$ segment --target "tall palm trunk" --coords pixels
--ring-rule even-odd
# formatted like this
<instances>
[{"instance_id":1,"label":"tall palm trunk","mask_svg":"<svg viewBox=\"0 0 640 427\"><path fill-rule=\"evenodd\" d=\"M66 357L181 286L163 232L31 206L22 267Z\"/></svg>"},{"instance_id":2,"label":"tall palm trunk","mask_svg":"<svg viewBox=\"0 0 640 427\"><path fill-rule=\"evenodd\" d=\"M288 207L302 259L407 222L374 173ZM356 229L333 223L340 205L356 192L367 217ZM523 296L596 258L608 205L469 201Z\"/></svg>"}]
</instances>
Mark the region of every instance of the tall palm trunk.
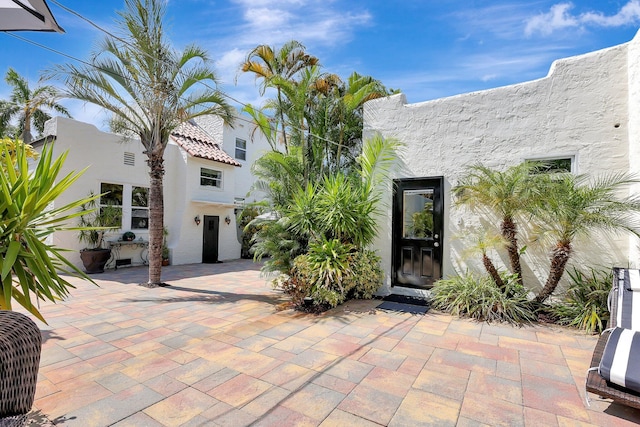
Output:
<instances>
[{"instance_id":1,"label":"tall palm trunk","mask_svg":"<svg viewBox=\"0 0 640 427\"><path fill-rule=\"evenodd\" d=\"M163 222L164 205L163 192L163 177L164 173L163 158L163 152L148 153L149 158L148 163L150 170L149 209L149 270L148 287L154 287L162 284L161 277L162 254L163 238L163 231L164 227Z\"/></svg>"},{"instance_id":2,"label":"tall palm trunk","mask_svg":"<svg viewBox=\"0 0 640 427\"><path fill-rule=\"evenodd\" d=\"M551 265L548 277L544 287L535 298L534 301L538 303L543 303L555 290L565 270L566 265L572 253L572 247L570 242L558 242L552 253L551 260Z\"/></svg>"},{"instance_id":3,"label":"tall palm trunk","mask_svg":"<svg viewBox=\"0 0 640 427\"><path fill-rule=\"evenodd\" d=\"M520 260L520 256L517 239L517 228L516 224L513 220L513 218L508 217L503 219L501 226L502 235L507 239L508 243L507 248L512 272L517 275L517 280L520 285L523 285L522 272Z\"/></svg>"}]
</instances>

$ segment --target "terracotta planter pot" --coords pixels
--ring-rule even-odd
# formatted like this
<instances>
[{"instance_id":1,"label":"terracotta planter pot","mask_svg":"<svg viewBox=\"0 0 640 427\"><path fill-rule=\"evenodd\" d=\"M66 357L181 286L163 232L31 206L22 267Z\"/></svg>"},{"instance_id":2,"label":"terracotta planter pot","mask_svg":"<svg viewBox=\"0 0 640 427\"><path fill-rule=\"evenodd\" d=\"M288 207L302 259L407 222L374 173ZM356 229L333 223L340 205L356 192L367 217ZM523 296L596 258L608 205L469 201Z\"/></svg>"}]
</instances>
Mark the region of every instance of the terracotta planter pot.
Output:
<instances>
[{"instance_id":1,"label":"terracotta planter pot","mask_svg":"<svg viewBox=\"0 0 640 427\"><path fill-rule=\"evenodd\" d=\"M104 273L104 268L111 256L111 249L92 249L90 250L84 250L80 252L80 256L83 262L86 273L91 274L100 273Z\"/></svg>"}]
</instances>

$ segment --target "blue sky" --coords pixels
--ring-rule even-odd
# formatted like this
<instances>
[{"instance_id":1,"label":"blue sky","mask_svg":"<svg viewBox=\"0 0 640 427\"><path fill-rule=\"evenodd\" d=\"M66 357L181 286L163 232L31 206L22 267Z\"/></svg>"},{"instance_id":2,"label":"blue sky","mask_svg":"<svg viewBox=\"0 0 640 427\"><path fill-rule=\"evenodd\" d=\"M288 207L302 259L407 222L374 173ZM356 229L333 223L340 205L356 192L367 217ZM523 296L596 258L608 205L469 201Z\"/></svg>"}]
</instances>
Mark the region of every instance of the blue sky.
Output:
<instances>
[{"instance_id":1,"label":"blue sky","mask_svg":"<svg viewBox=\"0 0 640 427\"><path fill-rule=\"evenodd\" d=\"M536 79L546 76L554 60L624 43L632 39L640 26L640 0L560 1L406 0L229 0L170 0L168 4L169 34L176 48L194 42L207 49L212 57L224 91L242 102L261 104L253 76L237 74L239 65L250 49L260 44L279 46L292 38L307 46L307 51L320 59L325 71L335 73L345 78L353 71L380 79L387 87L403 90L409 102L417 102ZM49 0L50 7L59 24L66 30L66 34L21 32L15 34L77 58L86 59L103 33ZM35 85L42 70L51 64L74 61L18 39L0 32L0 76L11 66ZM54 0L101 26L113 30L115 11L123 8L123 1ZM103 119L96 108L65 100L75 119L99 124ZM7 99L9 90L2 79L0 83L0 98Z\"/></svg>"}]
</instances>

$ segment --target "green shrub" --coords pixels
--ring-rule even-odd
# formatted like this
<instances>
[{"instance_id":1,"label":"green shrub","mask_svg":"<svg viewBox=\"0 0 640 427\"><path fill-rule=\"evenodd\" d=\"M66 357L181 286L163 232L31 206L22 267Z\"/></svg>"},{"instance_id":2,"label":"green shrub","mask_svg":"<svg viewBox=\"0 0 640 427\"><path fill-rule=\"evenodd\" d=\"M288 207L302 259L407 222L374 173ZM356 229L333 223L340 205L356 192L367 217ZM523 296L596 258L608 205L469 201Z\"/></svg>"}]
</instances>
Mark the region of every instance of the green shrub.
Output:
<instances>
[{"instance_id":1,"label":"green shrub","mask_svg":"<svg viewBox=\"0 0 640 427\"><path fill-rule=\"evenodd\" d=\"M294 307L301 310L319 312L336 306L351 298L371 298L378 289L382 283L383 274L380 264L380 258L372 251L354 251L353 246L341 243L336 239L310 245L309 253L295 258L290 274L281 276L274 281L274 287L278 288L291 297L291 302ZM305 304L304 297L310 297L313 301L312 306Z\"/></svg>"},{"instance_id":2,"label":"green shrub","mask_svg":"<svg viewBox=\"0 0 640 427\"><path fill-rule=\"evenodd\" d=\"M362 299L371 299L383 283L383 272L380 264L381 259L374 251L366 250L362 250L352 254L351 261L351 274L342 281L348 294L349 298Z\"/></svg>"},{"instance_id":3,"label":"green shrub","mask_svg":"<svg viewBox=\"0 0 640 427\"><path fill-rule=\"evenodd\" d=\"M588 333L599 333L605 328L609 318L609 312L607 302L612 280L610 271L590 268L588 274L575 268L568 272L571 283L560 303L552 305L549 310L559 324L574 326L584 330Z\"/></svg>"},{"instance_id":4,"label":"green shrub","mask_svg":"<svg viewBox=\"0 0 640 427\"><path fill-rule=\"evenodd\" d=\"M489 276L477 276L468 272L464 275L437 281L432 289L432 303L433 307L461 317L468 317L483 321L504 321L519 325L533 321L537 316L527 297L527 291L517 281L517 274L500 273L505 286L504 290L500 290Z\"/></svg>"}]
</instances>

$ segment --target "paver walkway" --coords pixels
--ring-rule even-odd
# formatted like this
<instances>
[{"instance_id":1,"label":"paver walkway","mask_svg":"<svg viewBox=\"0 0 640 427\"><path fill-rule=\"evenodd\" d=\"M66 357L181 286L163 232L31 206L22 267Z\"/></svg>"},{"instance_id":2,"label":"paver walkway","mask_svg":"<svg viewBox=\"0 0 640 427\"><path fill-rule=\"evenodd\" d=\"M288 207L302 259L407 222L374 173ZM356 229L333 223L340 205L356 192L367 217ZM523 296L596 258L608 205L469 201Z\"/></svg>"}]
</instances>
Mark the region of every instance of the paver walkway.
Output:
<instances>
[{"instance_id":1,"label":"paver walkway","mask_svg":"<svg viewBox=\"0 0 640 427\"><path fill-rule=\"evenodd\" d=\"M211 265L170 266L163 269L163 278L171 287L149 289L136 285L146 280L146 268L128 268L93 276L101 287L78 281L68 301L41 307L49 325L40 324L44 340L32 425L93 426L407 426L496 426L620 426L640 423L640 412L595 398L590 409L584 404L584 376L597 338L563 328L488 325L429 311L425 316L376 310L377 301L356 301L319 316L276 310L283 298L260 277L257 266L246 260Z\"/></svg>"}]
</instances>

